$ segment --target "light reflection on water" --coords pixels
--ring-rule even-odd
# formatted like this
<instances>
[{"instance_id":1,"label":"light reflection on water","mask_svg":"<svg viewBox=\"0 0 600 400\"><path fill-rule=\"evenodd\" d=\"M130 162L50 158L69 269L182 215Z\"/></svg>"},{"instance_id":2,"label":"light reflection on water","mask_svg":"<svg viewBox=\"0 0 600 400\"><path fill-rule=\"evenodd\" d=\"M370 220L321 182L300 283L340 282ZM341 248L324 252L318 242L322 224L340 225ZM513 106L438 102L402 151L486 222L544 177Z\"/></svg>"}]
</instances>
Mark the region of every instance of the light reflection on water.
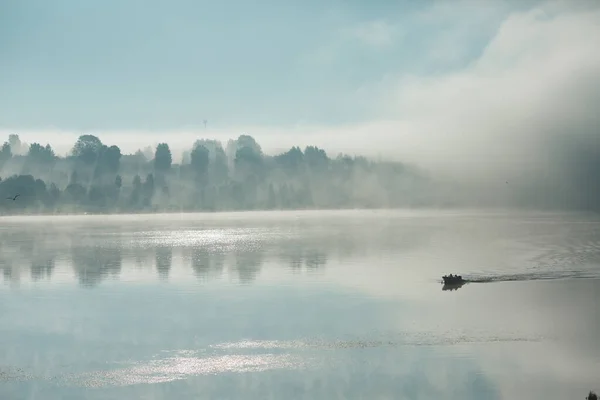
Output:
<instances>
[{"instance_id":1,"label":"light reflection on water","mask_svg":"<svg viewBox=\"0 0 600 400\"><path fill-rule=\"evenodd\" d=\"M200 351L196 350L163 351L152 356L150 360L142 361L131 360L110 363L116 368L98 370L81 373L66 373L62 375L46 376L27 373L23 368L5 369L0 375L0 379L7 381L44 380L56 382L62 385L91 387L121 386L167 382L185 379L192 376L220 374L230 372L238 373L257 372L279 369L296 370L323 365L328 355L315 350L340 350L406 346L448 346L460 344L472 344L512 342L539 342L542 338L506 337L476 337L472 336L440 337L439 334L423 333L404 336L403 340L337 340L333 341L319 340L305 340L283 341L272 340L258 341L247 340L236 342L216 344ZM258 354L234 354L240 351L258 351L271 351ZM297 352L308 349L308 355ZM295 355L287 351L296 351ZM220 352L229 354L214 354Z\"/></svg>"},{"instance_id":2,"label":"light reflection on water","mask_svg":"<svg viewBox=\"0 0 600 400\"><path fill-rule=\"evenodd\" d=\"M42 222L16 218L6 219L0 232L0 388L0 398L174 398L203 396L207 398L490 398L576 398L599 386L600 347L600 224L588 216L380 212L251 214L196 216L166 219L162 216L111 218L46 219ZM438 277L453 271L478 281L451 292L442 292Z\"/></svg>"},{"instance_id":3,"label":"light reflection on water","mask_svg":"<svg viewBox=\"0 0 600 400\"><path fill-rule=\"evenodd\" d=\"M70 376L62 379L63 382L71 385L95 388L107 386L121 386L141 384L149 384L169 382L184 379L196 375L209 375L230 372L242 373L251 372L257 373L273 369L300 369L306 363L305 359L288 355L263 354L259 355L228 355L206 358L183 356L178 356L160 359L142 363L126 368L107 371L99 371Z\"/></svg>"}]
</instances>

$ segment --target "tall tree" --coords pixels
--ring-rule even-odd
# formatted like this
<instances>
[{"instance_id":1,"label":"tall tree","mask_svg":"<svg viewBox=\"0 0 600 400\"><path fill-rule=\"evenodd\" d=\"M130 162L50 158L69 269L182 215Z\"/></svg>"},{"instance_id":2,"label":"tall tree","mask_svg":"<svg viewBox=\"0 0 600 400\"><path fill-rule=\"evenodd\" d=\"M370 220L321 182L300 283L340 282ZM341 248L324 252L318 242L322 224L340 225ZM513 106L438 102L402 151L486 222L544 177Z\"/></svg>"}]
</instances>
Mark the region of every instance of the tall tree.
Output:
<instances>
[{"instance_id":1,"label":"tall tree","mask_svg":"<svg viewBox=\"0 0 600 400\"><path fill-rule=\"evenodd\" d=\"M329 159L325 151L317 147L313 146L306 146L304 153L304 158L309 167L318 169L323 167L327 165L329 161Z\"/></svg>"},{"instance_id":2,"label":"tall tree","mask_svg":"<svg viewBox=\"0 0 600 400\"><path fill-rule=\"evenodd\" d=\"M144 197L143 196L144 205L148 207L151 203L155 193L155 183L153 174L148 174L142 188Z\"/></svg>"},{"instance_id":3,"label":"tall tree","mask_svg":"<svg viewBox=\"0 0 600 400\"><path fill-rule=\"evenodd\" d=\"M23 144L20 139L19 135L15 134L10 134L8 143L10 144L12 151L13 154L20 155L22 151Z\"/></svg>"},{"instance_id":4,"label":"tall tree","mask_svg":"<svg viewBox=\"0 0 600 400\"><path fill-rule=\"evenodd\" d=\"M102 170L113 175L119 171L121 156L122 158L121 149L117 146L113 145L109 147L103 145L99 164L102 166Z\"/></svg>"},{"instance_id":5,"label":"tall tree","mask_svg":"<svg viewBox=\"0 0 600 400\"><path fill-rule=\"evenodd\" d=\"M190 155L191 159L191 165L195 173L196 179L201 179L206 177L210 160L209 159L209 151L204 145L198 145L200 146L195 146Z\"/></svg>"},{"instance_id":6,"label":"tall tree","mask_svg":"<svg viewBox=\"0 0 600 400\"><path fill-rule=\"evenodd\" d=\"M11 145L7 142L5 142L0 150L0 168L2 168L5 164L12 156L12 152Z\"/></svg>"},{"instance_id":7,"label":"tall tree","mask_svg":"<svg viewBox=\"0 0 600 400\"><path fill-rule=\"evenodd\" d=\"M239 136L236 140L229 140L227 144L227 158L235 164L235 159L237 155L237 151L245 147L251 149L255 153L262 156L262 151L261 147L252 136L243 134Z\"/></svg>"},{"instance_id":8,"label":"tall tree","mask_svg":"<svg viewBox=\"0 0 600 400\"><path fill-rule=\"evenodd\" d=\"M81 135L76 142L72 150L72 154L86 164L91 165L97 162L99 157L102 150L103 145L100 139L93 135Z\"/></svg>"},{"instance_id":9,"label":"tall tree","mask_svg":"<svg viewBox=\"0 0 600 400\"><path fill-rule=\"evenodd\" d=\"M50 145L43 146L38 143L32 143L29 148L27 156L32 161L43 165L47 165L51 164L55 162L56 158L55 154Z\"/></svg>"},{"instance_id":10,"label":"tall tree","mask_svg":"<svg viewBox=\"0 0 600 400\"><path fill-rule=\"evenodd\" d=\"M169 147L167 143L160 143L157 147L155 152L154 163L154 167L157 172L165 173L170 170L172 163L172 155Z\"/></svg>"},{"instance_id":11,"label":"tall tree","mask_svg":"<svg viewBox=\"0 0 600 400\"><path fill-rule=\"evenodd\" d=\"M121 189L122 185L122 177L119 175L118 174L115 178L115 185L117 189Z\"/></svg>"},{"instance_id":12,"label":"tall tree","mask_svg":"<svg viewBox=\"0 0 600 400\"><path fill-rule=\"evenodd\" d=\"M263 160L261 154L251 147L241 147L236 153L234 163L237 177L243 180L250 175L257 177L262 176L263 170Z\"/></svg>"},{"instance_id":13,"label":"tall tree","mask_svg":"<svg viewBox=\"0 0 600 400\"><path fill-rule=\"evenodd\" d=\"M304 156L302 152L299 147L292 147L289 151L275 157L275 160L278 165L286 170L290 173L296 173L300 168L304 160Z\"/></svg>"},{"instance_id":14,"label":"tall tree","mask_svg":"<svg viewBox=\"0 0 600 400\"><path fill-rule=\"evenodd\" d=\"M243 147L247 147L251 148L254 152L260 155L262 155L262 149L261 147L252 136L248 135L240 135L237 140L237 148L239 149Z\"/></svg>"},{"instance_id":15,"label":"tall tree","mask_svg":"<svg viewBox=\"0 0 600 400\"><path fill-rule=\"evenodd\" d=\"M139 175L135 175L135 176L132 183L132 190L130 200L130 205L132 208L136 208L139 204L142 196L142 184L141 179Z\"/></svg>"}]
</instances>

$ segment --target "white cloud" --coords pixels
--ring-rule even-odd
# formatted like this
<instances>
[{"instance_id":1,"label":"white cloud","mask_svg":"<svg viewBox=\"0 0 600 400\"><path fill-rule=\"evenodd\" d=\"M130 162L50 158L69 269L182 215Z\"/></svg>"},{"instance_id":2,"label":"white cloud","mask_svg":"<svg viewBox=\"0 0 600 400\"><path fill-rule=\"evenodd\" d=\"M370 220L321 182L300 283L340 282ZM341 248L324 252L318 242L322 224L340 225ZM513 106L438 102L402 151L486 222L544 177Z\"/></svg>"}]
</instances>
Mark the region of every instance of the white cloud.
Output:
<instances>
[{"instance_id":1,"label":"white cloud","mask_svg":"<svg viewBox=\"0 0 600 400\"><path fill-rule=\"evenodd\" d=\"M412 29L423 33L425 37L420 56L424 63L434 66L437 71L445 68L459 66L471 57L478 46L478 42L486 39L502 21L510 11L506 1L498 0L485 3L473 0L456 0L451 2L445 1L439 1L427 8L418 12L409 19Z\"/></svg>"},{"instance_id":2,"label":"white cloud","mask_svg":"<svg viewBox=\"0 0 600 400\"><path fill-rule=\"evenodd\" d=\"M299 142L311 142L333 150L394 156L446 171L475 176L486 179L496 174L510 178L525 172L535 173L546 170L555 163L550 152L551 141L560 135L574 137L575 133L599 134L600 114L597 110L600 99L600 8L591 4L569 7L571 3L557 1L544 3L531 10L508 14L479 58L460 69L438 75L388 75L376 84L364 86L356 93L356 100L377 109L378 115L372 122L350 127L314 128L311 135L293 136Z\"/></svg>"},{"instance_id":3,"label":"white cloud","mask_svg":"<svg viewBox=\"0 0 600 400\"><path fill-rule=\"evenodd\" d=\"M363 92L379 98L380 110L380 121L344 132L343 136L357 145L373 146L432 165L459 168L462 172L474 166L483 174L501 168L516 172L528 166L540 165L545 156L545 141L552 135L561 133L570 134L590 126L597 130L598 116L597 109L600 78L600 16L599 10L559 11L554 3L550 13L543 7L528 12L511 14L504 22L479 59L459 71L433 76L397 76L393 84L388 76L382 85L364 88Z\"/></svg>"}]
</instances>

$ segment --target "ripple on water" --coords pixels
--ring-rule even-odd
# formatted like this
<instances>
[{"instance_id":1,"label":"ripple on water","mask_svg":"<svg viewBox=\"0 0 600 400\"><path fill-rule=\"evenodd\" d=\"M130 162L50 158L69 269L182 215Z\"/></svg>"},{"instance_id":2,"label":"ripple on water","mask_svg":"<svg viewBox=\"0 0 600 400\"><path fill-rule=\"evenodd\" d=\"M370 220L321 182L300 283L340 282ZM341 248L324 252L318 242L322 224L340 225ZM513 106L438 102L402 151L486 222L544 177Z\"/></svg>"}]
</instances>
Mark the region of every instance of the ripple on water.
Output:
<instances>
[{"instance_id":1,"label":"ripple on water","mask_svg":"<svg viewBox=\"0 0 600 400\"><path fill-rule=\"evenodd\" d=\"M67 376L62 379L63 384L94 388L110 386L124 386L142 384L161 383L185 379L191 376L204 375L211 375L229 372L260 372L277 369L297 369L305 367L308 360L299 356L287 354L280 355L276 354L257 354L253 355L226 355L202 358L198 357L180 356L171 357L145 362L140 362L135 365L126 368L104 371L96 371Z\"/></svg>"},{"instance_id":2,"label":"ripple on water","mask_svg":"<svg viewBox=\"0 0 600 400\"><path fill-rule=\"evenodd\" d=\"M16 367L6 366L0 366L0 382L20 382L32 380L36 378L34 374L26 372L24 369Z\"/></svg>"},{"instance_id":3,"label":"ripple on water","mask_svg":"<svg viewBox=\"0 0 600 400\"><path fill-rule=\"evenodd\" d=\"M97 388L171 382L196 376L229 373L260 372L272 370L297 370L317 367L324 362L332 362L336 359L329 351L341 351L361 349L410 346L449 346L465 344L516 342L539 342L547 338L533 336L527 337L507 334L503 335L471 335L448 332L444 334L429 332L401 333L387 339L326 340L322 339L287 340L244 340L216 344L203 349L196 350L186 349L172 351L164 350L155 355L149 360L131 360L110 363L117 368L74 373L67 373L56 376L36 376L19 368L0 368L0 381L46 380L62 386ZM327 355L320 352L328 349ZM334 353L340 355L344 353Z\"/></svg>"}]
</instances>

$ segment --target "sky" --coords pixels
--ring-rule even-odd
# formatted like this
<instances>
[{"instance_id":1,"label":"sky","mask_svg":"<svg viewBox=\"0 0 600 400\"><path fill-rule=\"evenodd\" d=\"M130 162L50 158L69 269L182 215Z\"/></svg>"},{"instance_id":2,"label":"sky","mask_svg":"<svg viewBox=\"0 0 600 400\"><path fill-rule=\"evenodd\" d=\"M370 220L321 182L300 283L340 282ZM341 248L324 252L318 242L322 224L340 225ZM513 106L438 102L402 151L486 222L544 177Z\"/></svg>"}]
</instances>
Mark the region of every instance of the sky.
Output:
<instances>
[{"instance_id":1,"label":"sky","mask_svg":"<svg viewBox=\"0 0 600 400\"><path fill-rule=\"evenodd\" d=\"M462 171L469 169L523 168L524 164L543 165L544 151L530 154L552 135L597 132L600 71L600 3L584 0L396 1L322 0L249 2L240 0L201 1L81 0L0 0L0 136L18 132L26 141L50 142L59 151L67 151L79 134L95 133L104 141L120 145L125 152L165 140L174 146L189 147L196 137L212 137L224 140L245 133L255 136L267 151L283 150L293 145L317 145L333 152L398 157L438 167L450 164Z\"/></svg>"}]
</instances>

